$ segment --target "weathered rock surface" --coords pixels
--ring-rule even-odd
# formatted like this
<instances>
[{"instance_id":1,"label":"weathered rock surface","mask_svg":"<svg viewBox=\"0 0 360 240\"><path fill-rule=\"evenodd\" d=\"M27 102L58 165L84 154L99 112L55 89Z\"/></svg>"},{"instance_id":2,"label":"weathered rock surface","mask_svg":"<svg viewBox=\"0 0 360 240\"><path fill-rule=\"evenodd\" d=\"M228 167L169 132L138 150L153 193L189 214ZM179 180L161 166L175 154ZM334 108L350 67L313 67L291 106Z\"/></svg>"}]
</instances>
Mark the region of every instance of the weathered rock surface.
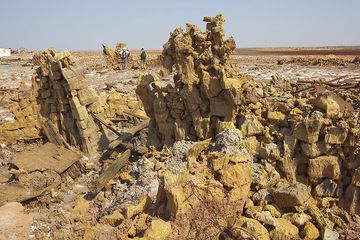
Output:
<instances>
[{"instance_id":1,"label":"weathered rock surface","mask_svg":"<svg viewBox=\"0 0 360 240\"><path fill-rule=\"evenodd\" d=\"M169 85L165 88L159 88L159 79L154 76L140 76L140 83L136 91L143 103L147 114L151 120L149 130L151 134L148 142L153 145L170 145L177 141L187 139L206 139L224 130L224 126L235 126L237 110L246 100L247 95L252 94L256 100L257 85L250 77L237 74L227 61L230 54L234 51L236 46L233 38L225 39L222 25L225 21L224 15L218 15L213 18L208 17L203 19L207 24L206 31L202 32L195 25L187 24L186 32L178 28L171 33L169 40L164 46L163 55L163 74L170 74L174 66L176 73L174 77L174 86ZM259 129L252 130L248 127L243 127L247 134L261 133Z\"/></svg>"},{"instance_id":2,"label":"weathered rock surface","mask_svg":"<svg viewBox=\"0 0 360 240\"><path fill-rule=\"evenodd\" d=\"M296 184L285 187L281 187L273 190L273 196L276 204L281 207L292 207L304 205L311 197L310 191L309 190L307 186L301 183L296 183Z\"/></svg>"},{"instance_id":3,"label":"weathered rock surface","mask_svg":"<svg viewBox=\"0 0 360 240\"><path fill-rule=\"evenodd\" d=\"M326 178L328 178L334 180L339 180L341 176L340 162L337 156L322 156L314 159L309 159L309 165L308 174L311 180L315 181L319 179Z\"/></svg>"},{"instance_id":4,"label":"weathered rock surface","mask_svg":"<svg viewBox=\"0 0 360 240\"><path fill-rule=\"evenodd\" d=\"M231 233L232 237L234 237L234 239L248 239L265 240L269 240L270 238L269 234L267 230L261 223L256 220L251 218L241 217L240 218L235 220L235 222L231 227L230 225L229 230Z\"/></svg>"},{"instance_id":5,"label":"weathered rock surface","mask_svg":"<svg viewBox=\"0 0 360 240\"><path fill-rule=\"evenodd\" d=\"M23 240L28 239L31 232L31 224L34 217L33 214L28 214L24 212L24 207L20 203L12 202L0 207L0 239L17 240Z\"/></svg>"}]
</instances>

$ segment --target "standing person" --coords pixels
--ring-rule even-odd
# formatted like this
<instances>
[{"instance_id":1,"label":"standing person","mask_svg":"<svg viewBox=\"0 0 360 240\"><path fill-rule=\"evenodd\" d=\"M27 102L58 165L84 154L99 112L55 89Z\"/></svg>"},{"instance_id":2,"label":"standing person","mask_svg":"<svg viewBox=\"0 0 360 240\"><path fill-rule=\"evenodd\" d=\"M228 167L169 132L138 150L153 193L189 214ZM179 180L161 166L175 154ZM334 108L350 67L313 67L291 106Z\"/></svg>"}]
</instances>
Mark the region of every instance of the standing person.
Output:
<instances>
[{"instance_id":1,"label":"standing person","mask_svg":"<svg viewBox=\"0 0 360 240\"><path fill-rule=\"evenodd\" d=\"M147 58L147 54L145 50L144 49L143 47L141 50L140 58L141 64L141 69L145 69L145 63Z\"/></svg>"},{"instance_id":2,"label":"standing person","mask_svg":"<svg viewBox=\"0 0 360 240\"><path fill-rule=\"evenodd\" d=\"M130 54L130 52L126 49L128 48L123 48L121 52L120 51L120 55L122 60L122 69L126 69L127 68L128 58Z\"/></svg>"}]
</instances>

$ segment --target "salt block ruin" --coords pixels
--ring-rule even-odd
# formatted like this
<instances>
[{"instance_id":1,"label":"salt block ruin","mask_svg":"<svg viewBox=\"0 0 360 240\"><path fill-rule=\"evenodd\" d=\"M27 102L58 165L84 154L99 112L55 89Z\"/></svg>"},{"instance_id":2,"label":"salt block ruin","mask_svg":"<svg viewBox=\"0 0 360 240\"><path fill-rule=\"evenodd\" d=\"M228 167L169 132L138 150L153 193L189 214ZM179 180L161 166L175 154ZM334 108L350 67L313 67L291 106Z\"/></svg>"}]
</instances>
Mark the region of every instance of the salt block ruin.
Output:
<instances>
[{"instance_id":1,"label":"salt block ruin","mask_svg":"<svg viewBox=\"0 0 360 240\"><path fill-rule=\"evenodd\" d=\"M39 66L34 73L31 87L17 105L11 108L15 119L0 125L1 141L14 144L20 139L44 138L44 144L35 149L13 154L9 163L0 169L0 212L7 210L9 202L21 202L34 217L32 224L33 234L38 239L49 237L55 239L243 239L349 239L360 235L360 157L359 144L360 132L358 95L359 83L352 82L343 84L339 80L295 83L274 74L271 81L261 82L242 72L229 59L236 49L234 38L226 39L223 26L226 18L221 14L214 17L204 17L205 31L192 24L186 24L186 29L177 28L171 34L161 54L161 71L157 74L140 74L134 91L126 96L112 89L104 93L87 85L83 70L70 53L47 49L33 58ZM124 47L119 45L115 51L103 44L103 52L109 68L114 69L119 63L115 52ZM120 131L114 123L114 119L124 122ZM164 83L165 76L171 76L171 81ZM31 212L36 208L42 209L40 213Z\"/></svg>"}]
</instances>

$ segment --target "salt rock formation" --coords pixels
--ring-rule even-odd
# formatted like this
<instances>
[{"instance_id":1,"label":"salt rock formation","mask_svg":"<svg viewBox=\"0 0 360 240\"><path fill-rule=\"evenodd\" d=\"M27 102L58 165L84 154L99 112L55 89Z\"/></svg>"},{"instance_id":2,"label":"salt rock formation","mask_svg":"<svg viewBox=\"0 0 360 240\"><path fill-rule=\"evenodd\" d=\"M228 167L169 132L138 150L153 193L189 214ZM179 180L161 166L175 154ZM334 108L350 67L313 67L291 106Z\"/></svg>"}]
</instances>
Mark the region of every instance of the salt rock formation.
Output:
<instances>
[{"instance_id":1,"label":"salt rock formation","mask_svg":"<svg viewBox=\"0 0 360 240\"><path fill-rule=\"evenodd\" d=\"M105 58L107 67L116 70L120 69L120 68L122 61L120 54L120 53L127 45L124 43L117 43L114 50L107 45L106 44L102 44L103 50L103 55ZM128 58L128 67L132 69L140 69L141 65L140 58L137 56L130 53L129 57ZM147 67L153 67L158 66L160 65L162 56L158 54L158 56L154 58L155 57L148 58L145 63ZM37 58L32 61L38 61L38 56Z\"/></svg>"},{"instance_id":2,"label":"salt rock formation","mask_svg":"<svg viewBox=\"0 0 360 240\"><path fill-rule=\"evenodd\" d=\"M39 66L35 71L32 84L32 88L26 91L19 99L18 104L13 105L10 109L14 116L14 120L6 122L0 126L0 140L11 143L20 140L32 139L44 136L56 139L54 143L67 146L72 146L78 148L89 156L93 156L97 155L97 150L107 146L109 139L108 130L104 128L94 119L93 114L104 120L127 111L146 119L141 103L134 99L122 96L114 90L110 91L108 99L102 99L95 89L87 86L82 68L74 60L68 51L56 52L52 49L47 49L33 56Z\"/></svg>"},{"instance_id":3,"label":"salt rock formation","mask_svg":"<svg viewBox=\"0 0 360 240\"><path fill-rule=\"evenodd\" d=\"M48 121L69 145L78 147L86 154L90 156L96 155L101 135L101 129L98 124L93 118L92 113L104 118L107 116L108 108L105 101L101 99L95 90L87 86L85 82L85 78L80 67L73 60L69 52L66 51L57 53L51 49L47 49L43 53L46 57L46 63L41 65L37 72L37 77L39 81L39 86L37 99L40 106L39 110L41 122Z\"/></svg>"},{"instance_id":4,"label":"salt rock formation","mask_svg":"<svg viewBox=\"0 0 360 240\"><path fill-rule=\"evenodd\" d=\"M221 14L214 17L205 17L203 21L207 22L206 31L202 32L197 26L188 23L185 31L180 28L175 29L172 33L162 52L163 68L160 74L167 75L175 70L174 83L164 88L160 88L158 76L152 75L140 76L140 82L136 91L143 103L147 114L151 120L149 130L149 145L171 145L175 141L186 139L192 140L209 138L225 129L236 125L238 109L242 103L255 101L262 92L254 81L248 76L239 75L228 62L230 54L236 49L234 38L225 39L223 25L225 18Z\"/></svg>"},{"instance_id":5,"label":"salt rock formation","mask_svg":"<svg viewBox=\"0 0 360 240\"><path fill-rule=\"evenodd\" d=\"M105 44L102 44L103 50L103 54L105 57L107 66L109 67L113 67L118 66L119 63L118 62L116 58L116 54L115 51Z\"/></svg>"},{"instance_id":6,"label":"salt rock formation","mask_svg":"<svg viewBox=\"0 0 360 240\"><path fill-rule=\"evenodd\" d=\"M12 111L15 115L15 119L0 126L0 131L1 135L6 137L8 141L19 139L39 136L42 130L48 138L50 136L56 138L57 143L72 146L79 148L88 156L95 156L100 145L100 139L103 133L103 129L99 125L94 119L92 114L96 114L99 117L105 118L111 116L111 112L105 101L101 99L95 90L87 86L81 69L72 58L69 52L65 51L61 52L56 52L52 49L45 49L39 57L38 55L40 66L36 71L36 76L34 76L32 88L23 99L21 99L18 106L14 106Z\"/></svg>"},{"instance_id":7,"label":"salt rock formation","mask_svg":"<svg viewBox=\"0 0 360 240\"><path fill-rule=\"evenodd\" d=\"M117 68L120 66L121 62L120 52L126 47L126 44L124 43L117 43L115 49L115 51L111 48L105 44L102 44L103 50L103 55L104 55L106 60L107 66L113 68Z\"/></svg>"}]
</instances>

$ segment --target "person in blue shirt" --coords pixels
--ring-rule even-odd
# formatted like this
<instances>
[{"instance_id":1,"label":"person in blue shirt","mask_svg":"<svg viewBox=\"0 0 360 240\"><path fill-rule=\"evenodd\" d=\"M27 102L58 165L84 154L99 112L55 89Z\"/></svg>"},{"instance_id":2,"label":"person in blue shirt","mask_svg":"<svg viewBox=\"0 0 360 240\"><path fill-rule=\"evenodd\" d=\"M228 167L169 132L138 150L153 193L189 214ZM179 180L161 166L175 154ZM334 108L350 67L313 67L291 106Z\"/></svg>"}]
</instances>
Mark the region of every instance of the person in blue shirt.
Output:
<instances>
[{"instance_id":1,"label":"person in blue shirt","mask_svg":"<svg viewBox=\"0 0 360 240\"><path fill-rule=\"evenodd\" d=\"M123 48L121 52L120 51L120 56L122 60L122 69L126 69L127 67L128 62L128 58L130 54L130 53L127 48Z\"/></svg>"}]
</instances>

